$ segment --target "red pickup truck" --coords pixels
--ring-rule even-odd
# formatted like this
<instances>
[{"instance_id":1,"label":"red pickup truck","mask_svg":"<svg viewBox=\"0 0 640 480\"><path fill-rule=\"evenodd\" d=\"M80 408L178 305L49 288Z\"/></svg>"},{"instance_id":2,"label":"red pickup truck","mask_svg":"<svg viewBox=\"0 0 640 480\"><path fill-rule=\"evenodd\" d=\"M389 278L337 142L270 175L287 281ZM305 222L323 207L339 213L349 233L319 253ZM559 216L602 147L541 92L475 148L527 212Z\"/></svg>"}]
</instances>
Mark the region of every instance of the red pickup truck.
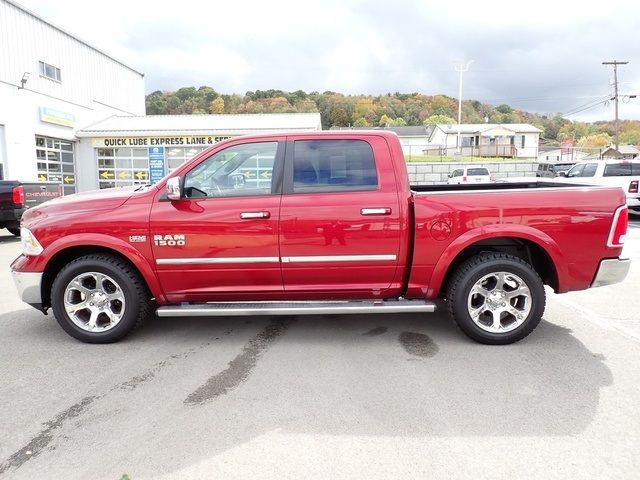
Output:
<instances>
[{"instance_id":1,"label":"red pickup truck","mask_svg":"<svg viewBox=\"0 0 640 480\"><path fill-rule=\"evenodd\" d=\"M533 183L509 184L410 186L401 146L395 133L373 132L325 132L263 135L225 140L198 155L153 186L82 193L56 199L27 211L21 220L23 252L10 266L22 300L44 312L50 307L63 330L84 342L105 343L119 340L154 312L160 316L212 316L432 312L443 303L463 332L478 342L504 345L525 338L539 324L545 308L545 283L558 293L621 282L627 274L630 260L620 259L629 217L621 188Z\"/></svg>"}]
</instances>

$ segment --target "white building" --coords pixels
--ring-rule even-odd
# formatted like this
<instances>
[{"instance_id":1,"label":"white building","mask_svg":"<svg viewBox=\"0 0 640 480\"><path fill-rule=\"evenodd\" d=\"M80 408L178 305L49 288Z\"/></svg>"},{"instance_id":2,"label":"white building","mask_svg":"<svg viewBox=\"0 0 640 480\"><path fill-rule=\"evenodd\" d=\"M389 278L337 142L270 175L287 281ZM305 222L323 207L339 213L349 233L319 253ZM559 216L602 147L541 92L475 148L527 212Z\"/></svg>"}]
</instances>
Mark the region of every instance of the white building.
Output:
<instances>
[{"instance_id":1,"label":"white building","mask_svg":"<svg viewBox=\"0 0 640 480\"><path fill-rule=\"evenodd\" d=\"M321 129L320 113L296 114L145 116L145 98L144 75L10 0L0 0L0 178L27 181L57 182L63 185L65 194L94 189L139 184L157 180L197 153L219 140L238 135L285 131L309 131Z\"/></svg>"},{"instance_id":2,"label":"white building","mask_svg":"<svg viewBox=\"0 0 640 480\"><path fill-rule=\"evenodd\" d=\"M581 149L570 147L572 148L560 148L549 150L543 150L538 152L538 161L552 162L557 163L574 163L593 157L594 155L599 156L599 149Z\"/></svg>"},{"instance_id":3,"label":"white building","mask_svg":"<svg viewBox=\"0 0 640 480\"><path fill-rule=\"evenodd\" d=\"M79 186L81 190L116 187L155 182L204 149L221 140L240 135L285 132L299 132L321 130L321 118L319 113L290 113L288 114L194 115L114 116L77 130L76 135L80 140L78 150L80 158L88 160L82 163L84 174Z\"/></svg>"},{"instance_id":4,"label":"white building","mask_svg":"<svg viewBox=\"0 0 640 480\"><path fill-rule=\"evenodd\" d=\"M145 110L144 75L10 0L0 0L0 178L30 181L51 181L63 184L65 193L74 193L86 174L79 165L76 129L113 115L143 115Z\"/></svg>"},{"instance_id":5,"label":"white building","mask_svg":"<svg viewBox=\"0 0 640 480\"><path fill-rule=\"evenodd\" d=\"M535 160L538 156L539 138L541 130L529 124L461 124L459 129L457 124L448 125L440 124L434 126L428 139L428 145L425 149L427 154L434 155L453 155L457 150L458 131L460 131L461 154L465 156L482 157L504 157L520 159Z\"/></svg>"}]
</instances>

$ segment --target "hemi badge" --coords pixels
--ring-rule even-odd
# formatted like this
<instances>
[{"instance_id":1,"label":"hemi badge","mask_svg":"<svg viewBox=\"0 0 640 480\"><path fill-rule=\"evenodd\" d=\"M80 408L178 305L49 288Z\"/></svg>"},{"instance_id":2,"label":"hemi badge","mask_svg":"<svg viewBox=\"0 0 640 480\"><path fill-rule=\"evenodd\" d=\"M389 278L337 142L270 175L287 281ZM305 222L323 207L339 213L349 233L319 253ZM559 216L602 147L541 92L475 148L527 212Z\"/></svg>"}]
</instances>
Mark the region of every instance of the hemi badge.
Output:
<instances>
[{"instance_id":1,"label":"hemi badge","mask_svg":"<svg viewBox=\"0 0 640 480\"><path fill-rule=\"evenodd\" d=\"M137 243L146 242L147 238L146 235L133 235L129 236L129 242L132 243Z\"/></svg>"}]
</instances>

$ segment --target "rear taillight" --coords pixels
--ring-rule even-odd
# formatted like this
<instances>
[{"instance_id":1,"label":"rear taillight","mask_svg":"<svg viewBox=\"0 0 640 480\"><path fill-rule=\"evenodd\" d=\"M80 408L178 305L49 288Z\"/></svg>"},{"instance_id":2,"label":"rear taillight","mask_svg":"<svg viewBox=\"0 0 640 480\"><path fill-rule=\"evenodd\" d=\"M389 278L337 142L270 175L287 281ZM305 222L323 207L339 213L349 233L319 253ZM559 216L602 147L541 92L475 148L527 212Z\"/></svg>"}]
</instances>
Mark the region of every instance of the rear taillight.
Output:
<instances>
[{"instance_id":1,"label":"rear taillight","mask_svg":"<svg viewBox=\"0 0 640 480\"><path fill-rule=\"evenodd\" d=\"M13 188L12 193L12 200L15 205L24 205L25 201L24 188L23 186L17 186Z\"/></svg>"},{"instance_id":2,"label":"rear taillight","mask_svg":"<svg viewBox=\"0 0 640 480\"><path fill-rule=\"evenodd\" d=\"M615 212L607 243L607 247L618 248L624 245L628 224L628 210L626 206L620 206Z\"/></svg>"},{"instance_id":3,"label":"rear taillight","mask_svg":"<svg viewBox=\"0 0 640 480\"><path fill-rule=\"evenodd\" d=\"M628 189L628 193L638 193L639 182L636 180L632 181L631 181Z\"/></svg>"}]
</instances>

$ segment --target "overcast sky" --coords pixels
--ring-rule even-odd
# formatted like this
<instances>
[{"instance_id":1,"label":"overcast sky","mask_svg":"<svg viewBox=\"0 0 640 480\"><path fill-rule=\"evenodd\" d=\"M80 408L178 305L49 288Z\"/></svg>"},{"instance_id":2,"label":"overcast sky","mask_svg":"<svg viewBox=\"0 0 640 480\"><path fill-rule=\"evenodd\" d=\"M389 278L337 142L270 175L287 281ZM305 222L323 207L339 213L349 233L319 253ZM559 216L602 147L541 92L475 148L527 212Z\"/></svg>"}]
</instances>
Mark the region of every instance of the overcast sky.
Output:
<instances>
[{"instance_id":1,"label":"overcast sky","mask_svg":"<svg viewBox=\"0 0 640 480\"><path fill-rule=\"evenodd\" d=\"M639 94L639 99L621 98L620 118L640 119L640 1L490 1L451 1L305 0L155 1L110 0L103 2L80 0L18 0L21 4L145 74L147 91L176 89L185 86L208 85L223 93L239 93L259 89L322 91L329 90L350 94L378 94L397 91L458 96L458 77L452 62L463 59L474 61L464 79L463 96L494 104L506 103L529 111L575 113L567 117L576 120L605 120L613 118L613 104L589 106L607 98L612 91L612 68L601 65L602 60L627 60L631 63L618 69L621 95Z\"/></svg>"}]
</instances>

